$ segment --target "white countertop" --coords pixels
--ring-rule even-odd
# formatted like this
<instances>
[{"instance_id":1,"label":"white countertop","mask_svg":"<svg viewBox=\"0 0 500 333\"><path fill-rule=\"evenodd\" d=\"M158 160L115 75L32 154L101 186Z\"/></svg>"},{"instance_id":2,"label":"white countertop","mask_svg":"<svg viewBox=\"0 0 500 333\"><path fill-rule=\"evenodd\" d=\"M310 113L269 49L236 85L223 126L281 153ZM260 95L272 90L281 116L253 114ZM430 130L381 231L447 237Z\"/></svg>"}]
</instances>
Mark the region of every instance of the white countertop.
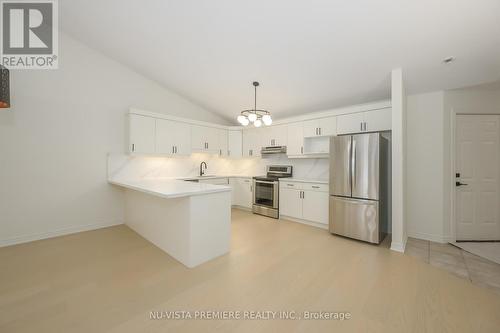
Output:
<instances>
[{"instance_id":1,"label":"white countertop","mask_svg":"<svg viewBox=\"0 0 500 333\"><path fill-rule=\"evenodd\" d=\"M312 183L321 184L329 184L329 182L328 180L312 179L292 178L282 178L281 181L292 182Z\"/></svg>"},{"instance_id":2,"label":"white countertop","mask_svg":"<svg viewBox=\"0 0 500 333\"><path fill-rule=\"evenodd\" d=\"M222 192L231 191L230 186L208 184L204 183L190 182L181 180L169 179L147 179L133 180L111 179L107 181L112 184L139 191L164 198L176 198L199 195Z\"/></svg>"}]
</instances>

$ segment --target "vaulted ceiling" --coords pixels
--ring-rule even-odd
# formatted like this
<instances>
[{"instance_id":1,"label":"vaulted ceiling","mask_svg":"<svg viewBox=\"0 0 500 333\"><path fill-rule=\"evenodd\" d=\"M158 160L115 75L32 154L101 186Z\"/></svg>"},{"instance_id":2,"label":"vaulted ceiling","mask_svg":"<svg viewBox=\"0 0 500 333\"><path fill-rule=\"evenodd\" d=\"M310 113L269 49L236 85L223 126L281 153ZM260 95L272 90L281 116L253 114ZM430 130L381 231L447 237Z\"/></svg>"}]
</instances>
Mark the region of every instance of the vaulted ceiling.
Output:
<instances>
[{"instance_id":1,"label":"vaulted ceiling","mask_svg":"<svg viewBox=\"0 0 500 333\"><path fill-rule=\"evenodd\" d=\"M276 118L388 98L390 94L390 70L397 67L403 67L408 92L413 93L462 87L500 79L500 0L343 0L254 0L250 1L236 0L72 0L59 2L61 27L64 31L83 42L200 105L233 121L240 110L253 106L253 89L251 82L258 79L261 83L258 94L258 106L269 109ZM457 60L446 66L441 60L452 55Z\"/></svg>"}]
</instances>

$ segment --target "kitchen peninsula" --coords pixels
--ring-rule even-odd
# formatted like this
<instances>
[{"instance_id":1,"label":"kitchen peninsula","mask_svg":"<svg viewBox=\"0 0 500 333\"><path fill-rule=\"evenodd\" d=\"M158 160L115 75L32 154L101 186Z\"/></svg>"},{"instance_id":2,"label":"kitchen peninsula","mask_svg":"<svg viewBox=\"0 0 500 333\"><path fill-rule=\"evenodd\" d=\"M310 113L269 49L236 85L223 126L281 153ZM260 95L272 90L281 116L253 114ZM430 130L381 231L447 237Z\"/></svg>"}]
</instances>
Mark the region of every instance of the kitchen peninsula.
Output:
<instances>
[{"instance_id":1,"label":"kitchen peninsula","mask_svg":"<svg viewBox=\"0 0 500 333\"><path fill-rule=\"evenodd\" d=\"M191 268L229 252L231 207L231 190L229 186L224 186L170 179L149 179L127 180L119 178L110 178L109 183L125 188L125 222L127 226L186 266Z\"/></svg>"}]
</instances>

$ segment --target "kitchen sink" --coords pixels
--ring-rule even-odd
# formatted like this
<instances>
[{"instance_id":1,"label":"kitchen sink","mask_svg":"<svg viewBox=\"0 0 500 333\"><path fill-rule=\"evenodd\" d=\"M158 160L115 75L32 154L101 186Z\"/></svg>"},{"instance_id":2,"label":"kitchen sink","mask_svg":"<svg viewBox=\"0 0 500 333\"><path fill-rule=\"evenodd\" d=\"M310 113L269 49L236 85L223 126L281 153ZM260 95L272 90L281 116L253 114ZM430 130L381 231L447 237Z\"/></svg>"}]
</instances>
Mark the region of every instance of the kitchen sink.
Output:
<instances>
[{"instance_id":1,"label":"kitchen sink","mask_svg":"<svg viewBox=\"0 0 500 333\"><path fill-rule=\"evenodd\" d=\"M216 177L218 176L214 175L202 175L204 176L200 176L189 178L180 179L184 181L197 182L201 179L217 178Z\"/></svg>"}]
</instances>

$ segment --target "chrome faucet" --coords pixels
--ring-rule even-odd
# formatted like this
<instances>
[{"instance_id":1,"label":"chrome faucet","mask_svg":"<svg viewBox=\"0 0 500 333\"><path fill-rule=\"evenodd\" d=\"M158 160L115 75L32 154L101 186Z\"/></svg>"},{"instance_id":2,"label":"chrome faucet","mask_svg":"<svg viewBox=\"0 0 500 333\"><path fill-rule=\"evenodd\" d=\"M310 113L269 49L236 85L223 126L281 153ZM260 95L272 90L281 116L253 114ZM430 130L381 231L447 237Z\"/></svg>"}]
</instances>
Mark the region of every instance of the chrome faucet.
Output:
<instances>
[{"instance_id":1,"label":"chrome faucet","mask_svg":"<svg viewBox=\"0 0 500 333\"><path fill-rule=\"evenodd\" d=\"M205 163L204 161L200 163L200 177L204 175L205 173L206 168L207 170L207 166L206 161ZM204 164L205 168L205 169L204 171L203 166Z\"/></svg>"}]
</instances>

